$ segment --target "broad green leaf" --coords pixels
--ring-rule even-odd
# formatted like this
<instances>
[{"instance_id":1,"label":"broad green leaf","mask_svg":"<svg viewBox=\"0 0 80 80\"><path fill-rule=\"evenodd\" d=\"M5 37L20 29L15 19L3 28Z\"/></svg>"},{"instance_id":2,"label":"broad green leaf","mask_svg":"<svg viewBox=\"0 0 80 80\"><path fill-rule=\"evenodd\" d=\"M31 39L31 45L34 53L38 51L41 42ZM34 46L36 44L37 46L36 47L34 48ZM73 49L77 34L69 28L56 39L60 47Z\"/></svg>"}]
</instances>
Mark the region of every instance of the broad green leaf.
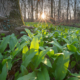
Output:
<instances>
[{"instance_id":1,"label":"broad green leaf","mask_svg":"<svg viewBox=\"0 0 80 80\"><path fill-rule=\"evenodd\" d=\"M77 36L74 32L72 35L73 40L75 38L77 38Z\"/></svg>"},{"instance_id":2,"label":"broad green leaf","mask_svg":"<svg viewBox=\"0 0 80 80\"><path fill-rule=\"evenodd\" d=\"M50 49L51 50L47 52L48 56L50 57L54 56L54 50Z\"/></svg>"},{"instance_id":3,"label":"broad green leaf","mask_svg":"<svg viewBox=\"0 0 80 80\"><path fill-rule=\"evenodd\" d=\"M12 65L11 61L12 63L12 57L10 56L6 57L8 58L3 59L2 64L3 65L7 64L6 65L7 70L11 70Z\"/></svg>"},{"instance_id":4,"label":"broad green leaf","mask_svg":"<svg viewBox=\"0 0 80 80\"><path fill-rule=\"evenodd\" d=\"M45 68L43 68L41 72L40 70L37 74L37 80L50 80L49 73L48 75L48 70Z\"/></svg>"},{"instance_id":5,"label":"broad green leaf","mask_svg":"<svg viewBox=\"0 0 80 80\"><path fill-rule=\"evenodd\" d=\"M42 61L42 63L43 63L49 67L53 68L52 67L50 60L46 58L45 57Z\"/></svg>"},{"instance_id":6,"label":"broad green leaf","mask_svg":"<svg viewBox=\"0 0 80 80\"><path fill-rule=\"evenodd\" d=\"M20 74L18 70L15 74L15 79L13 80L17 80L18 78L19 73Z\"/></svg>"},{"instance_id":7,"label":"broad green leaf","mask_svg":"<svg viewBox=\"0 0 80 80\"><path fill-rule=\"evenodd\" d=\"M21 69L20 67L22 74L23 75L27 75L28 73L28 72L25 66L23 65L21 65Z\"/></svg>"},{"instance_id":8,"label":"broad green leaf","mask_svg":"<svg viewBox=\"0 0 80 80\"><path fill-rule=\"evenodd\" d=\"M0 53L3 53L6 48L10 38L10 36L8 36L4 38L3 39L0 46Z\"/></svg>"},{"instance_id":9,"label":"broad green leaf","mask_svg":"<svg viewBox=\"0 0 80 80\"><path fill-rule=\"evenodd\" d=\"M8 74L8 70L11 70L12 64L11 65L11 60L7 60L3 66L2 71L2 73L0 75L0 79L2 80L6 80L6 78Z\"/></svg>"},{"instance_id":10,"label":"broad green leaf","mask_svg":"<svg viewBox=\"0 0 80 80\"><path fill-rule=\"evenodd\" d=\"M7 66L6 68L6 63L5 63L2 69L2 73L0 75L0 80L6 80L7 75L8 71Z\"/></svg>"},{"instance_id":11,"label":"broad green leaf","mask_svg":"<svg viewBox=\"0 0 80 80\"><path fill-rule=\"evenodd\" d=\"M30 31L29 29L25 29L25 30L28 34L30 38L31 37L32 39L33 35Z\"/></svg>"},{"instance_id":12,"label":"broad green leaf","mask_svg":"<svg viewBox=\"0 0 80 80\"><path fill-rule=\"evenodd\" d=\"M58 47L62 52L63 50L62 46L58 43L56 39L52 39L55 41L51 42L51 43Z\"/></svg>"},{"instance_id":13,"label":"broad green leaf","mask_svg":"<svg viewBox=\"0 0 80 80\"><path fill-rule=\"evenodd\" d=\"M35 49L37 51L39 48L39 42L37 37L34 37L31 43L30 48L31 49Z\"/></svg>"},{"instance_id":14,"label":"broad green leaf","mask_svg":"<svg viewBox=\"0 0 80 80\"><path fill-rule=\"evenodd\" d=\"M75 73L71 73L70 71L70 75L75 77L80 78L80 74Z\"/></svg>"},{"instance_id":15,"label":"broad green leaf","mask_svg":"<svg viewBox=\"0 0 80 80\"><path fill-rule=\"evenodd\" d=\"M54 53L58 53L58 49L57 46L53 46L53 48L52 48L54 51Z\"/></svg>"},{"instance_id":16,"label":"broad green leaf","mask_svg":"<svg viewBox=\"0 0 80 80\"><path fill-rule=\"evenodd\" d=\"M44 47L39 46L40 51L41 50L45 50Z\"/></svg>"},{"instance_id":17,"label":"broad green leaf","mask_svg":"<svg viewBox=\"0 0 80 80\"><path fill-rule=\"evenodd\" d=\"M3 66L1 62L0 65L0 74L1 74Z\"/></svg>"},{"instance_id":18,"label":"broad green leaf","mask_svg":"<svg viewBox=\"0 0 80 80\"><path fill-rule=\"evenodd\" d=\"M70 43L66 38L62 38L66 43Z\"/></svg>"},{"instance_id":19,"label":"broad green leaf","mask_svg":"<svg viewBox=\"0 0 80 80\"><path fill-rule=\"evenodd\" d=\"M3 56L0 52L0 60L4 59L3 58Z\"/></svg>"},{"instance_id":20,"label":"broad green leaf","mask_svg":"<svg viewBox=\"0 0 80 80\"><path fill-rule=\"evenodd\" d=\"M8 60L6 63L6 68L9 70L11 70L12 65L11 60Z\"/></svg>"},{"instance_id":21,"label":"broad green leaf","mask_svg":"<svg viewBox=\"0 0 80 80\"><path fill-rule=\"evenodd\" d=\"M38 38L39 42L40 42L42 38L42 34L39 33L35 36ZM42 44L44 43L43 41Z\"/></svg>"},{"instance_id":22,"label":"broad green leaf","mask_svg":"<svg viewBox=\"0 0 80 80\"><path fill-rule=\"evenodd\" d=\"M26 34L26 32L25 31L21 31L20 34Z\"/></svg>"},{"instance_id":23,"label":"broad green leaf","mask_svg":"<svg viewBox=\"0 0 80 80\"><path fill-rule=\"evenodd\" d=\"M76 77L71 77L68 79L65 80L80 80L80 79L79 79Z\"/></svg>"},{"instance_id":24,"label":"broad green leaf","mask_svg":"<svg viewBox=\"0 0 80 80\"><path fill-rule=\"evenodd\" d=\"M17 55L23 48L23 47L27 45L26 41L25 43L21 44L20 46L15 49L16 50L11 53L13 57Z\"/></svg>"},{"instance_id":25,"label":"broad green leaf","mask_svg":"<svg viewBox=\"0 0 80 80\"><path fill-rule=\"evenodd\" d=\"M26 46L24 46L22 52L24 54L28 51L28 47Z\"/></svg>"},{"instance_id":26,"label":"broad green leaf","mask_svg":"<svg viewBox=\"0 0 80 80\"><path fill-rule=\"evenodd\" d=\"M4 65L8 60L12 60L12 56L8 56L7 58L3 59L2 64Z\"/></svg>"},{"instance_id":27,"label":"broad green leaf","mask_svg":"<svg viewBox=\"0 0 80 80\"><path fill-rule=\"evenodd\" d=\"M43 46L44 45L44 41L41 41L40 44L40 46Z\"/></svg>"},{"instance_id":28,"label":"broad green leaf","mask_svg":"<svg viewBox=\"0 0 80 80\"><path fill-rule=\"evenodd\" d=\"M76 64L75 60L74 62L73 60L71 63L71 68L73 68Z\"/></svg>"},{"instance_id":29,"label":"broad green leaf","mask_svg":"<svg viewBox=\"0 0 80 80\"><path fill-rule=\"evenodd\" d=\"M13 34L11 35L10 36L9 45L11 51L12 49L12 52L18 43L18 41L15 35Z\"/></svg>"},{"instance_id":30,"label":"broad green leaf","mask_svg":"<svg viewBox=\"0 0 80 80\"><path fill-rule=\"evenodd\" d=\"M35 80L37 78L35 72L31 72L33 73L29 73L29 74L18 78L17 80Z\"/></svg>"},{"instance_id":31,"label":"broad green leaf","mask_svg":"<svg viewBox=\"0 0 80 80\"><path fill-rule=\"evenodd\" d=\"M22 63L22 66L23 64L26 68L31 61L34 56L37 52L33 52L32 54L27 55L25 59Z\"/></svg>"},{"instance_id":32,"label":"broad green leaf","mask_svg":"<svg viewBox=\"0 0 80 80\"><path fill-rule=\"evenodd\" d=\"M40 63L44 58L44 57L47 53L49 50L48 49L45 51L41 51L40 54L36 55L35 59L33 59L33 62L36 69Z\"/></svg>"},{"instance_id":33,"label":"broad green leaf","mask_svg":"<svg viewBox=\"0 0 80 80\"><path fill-rule=\"evenodd\" d=\"M77 50L77 48L73 45L67 44L68 49L73 52L76 52Z\"/></svg>"},{"instance_id":34,"label":"broad green leaf","mask_svg":"<svg viewBox=\"0 0 80 80\"><path fill-rule=\"evenodd\" d=\"M28 36L27 35L23 35L21 38L21 40L23 40L28 42L28 41L32 39Z\"/></svg>"},{"instance_id":35,"label":"broad green leaf","mask_svg":"<svg viewBox=\"0 0 80 80\"><path fill-rule=\"evenodd\" d=\"M56 60L54 61L53 68L53 74L56 80L63 80L65 78L69 64L69 60L70 54L68 52L64 52L64 54L58 56Z\"/></svg>"}]
</instances>

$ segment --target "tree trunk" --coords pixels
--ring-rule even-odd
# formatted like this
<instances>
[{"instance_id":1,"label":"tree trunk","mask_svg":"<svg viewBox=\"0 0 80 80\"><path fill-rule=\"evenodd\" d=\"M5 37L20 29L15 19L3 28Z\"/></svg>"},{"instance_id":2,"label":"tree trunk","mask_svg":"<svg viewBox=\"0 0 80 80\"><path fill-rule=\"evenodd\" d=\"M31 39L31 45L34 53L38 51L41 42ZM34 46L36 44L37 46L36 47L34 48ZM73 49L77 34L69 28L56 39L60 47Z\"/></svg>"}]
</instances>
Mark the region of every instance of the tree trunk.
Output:
<instances>
[{"instance_id":1,"label":"tree trunk","mask_svg":"<svg viewBox=\"0 0 80 80\"><path fill-rule=\"evenodd\" d=\"M67 11L67 21L68 23L68 18L69 14L68 16L69 10L69 0L68 0Z\"/></svg>"},{"instance_id":2,"label":"tree trunk","mask_svg":"<svg viewBox=\"0 0 80 80\"><path fill-rule=\"evenodd\" d=\"M53 18L53 0L51 0L51 18Z\"/></svg>"},{"instance_id":3,"label":"tree trunk","mask_svg":"<svg viewBox=\"0 0 80 80\"><path fill-rule=\"evenodd\" d=\"M58 20L60 23L61 11L61 0L59 0L59 2L58 6L59 4L58 9Z\"/></svg>"},{"instance_id":4,"label":"tree trunk","mask_svg":"<svg viewBox=\"0 0 80 80\"><path fill-rule=\"evenodd\" d=\"M74 19L76 22L76 4L77 0L74 0Z\"/></svg>"},{"instance_id":5,"label":"tree trunk","mask_svg":"<svg viewBox=\"0 0 80 80\"><path fill-rule=\"evenodd\" d=\"M36 19L38 19L38 0L37 1L36 9L37 7L36 12Z\"/></svg>"},{"instance_id":6,"label":"tree trunk","mask_svg":"<svg viewBox=\"0 0 80 80\"><path fill-rule=\"evenodd\" d=\"M24 2L24 21L26 21L26 4Z\"/></svg>"},{"instance_id":7,"label":"tree trunk","mask_svg":"<svg viewBox=\"0 0 80 80\"><path fill-rule=\"evenodd\" d=\"M0 14L1 16L6 17L6 20L8 20L10 24L9 25L13 27L15 27L16 26L17 27L17 26L20 26L23 25L22 16L21 16L21 11L20 11L19 0L0 0L0 1L4 2L2 4L0 3L1 4L1 8L0 9L2 9L2 10L0 10L1 11ZM8 25L7 22L5 27ZM5 14L5 11L6 11L6 14ZM8 5L6 3L8 3ZM3 29L5 29L2 27ZM16 25L14 26L14 25ZM2 8L3 8L3 9ZM6 10L7 10L7 11Z\"/></svg>"},{"instance_id":8,"label":"tree trunk","mask_svg":"<svg viewBox=\"0 0 80 80\"><path fill-rule=\"evenodd\" d=\"M54 22L55 20L55 0L54 2Z\"/></svg>"},{"instance_id":9,"label":"tree trunk","mask_svg":"<svg viewBox=\"0 0 80 80\"><path fill-rule=\"evenodd\" d=\"M42 1L42 12L44 7L43 6L43 0Z\"/></svg>"},{"instance_id":10,"label":"tree trunk","mask_svg":"<svg viewBox=\"0 0 80 80\"><path fill-rule=\"evenodd\" d=\"M55 23L55 21L53 18L53 3L54 5L54 17L55 19L55 4L54 0L51 0L51 22L54 23Z\"/></svg>"},{"instance_id":11,"label":"tree trunk","mask_svg":"<svg viewBox=\"0 0 80 80\"><path fill-rule=\"evenodd\" d=\"M33 0L31 0L31 21L33 21Z\"/></svg>"}]
</instances>

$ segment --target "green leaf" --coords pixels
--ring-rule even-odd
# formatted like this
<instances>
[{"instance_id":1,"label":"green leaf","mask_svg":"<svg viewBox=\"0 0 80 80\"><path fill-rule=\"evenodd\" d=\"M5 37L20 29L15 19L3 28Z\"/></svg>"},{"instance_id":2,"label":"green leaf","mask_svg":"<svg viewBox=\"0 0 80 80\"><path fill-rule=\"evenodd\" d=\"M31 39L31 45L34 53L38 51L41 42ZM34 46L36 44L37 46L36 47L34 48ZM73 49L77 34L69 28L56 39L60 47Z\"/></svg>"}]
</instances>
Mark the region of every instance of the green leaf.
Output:
<instances>
[{"instance_id":1,"label":"green leaf","mask_svg":"<svg viewBox=\"0 0 80 80\"><path fill-rule=\"evenodd\" d=\"M80 78L80 74L75 73L71 73L70 71L70 75L75 77Z\"/></svg>"},{"instance_id":2,"label":"green leaf","mask_svg":"<svg viewBox=\"0 0 80 80\"><path fill-rule=\"evenodd\" d=\"M21 40L27 41L28 43L29 39L31 39L29 36L25 35L24 34L21 38Z\"/></svg>"},{"instance_id":3,"label":"green leaf","mask_svg":"<svg viewBox=\"0 0 80 80\"><path fill-rule=\"evenodd\" d=\"M27 45L26 41L25 43L21 44L20 46L15 49L16 50L11 53L13 57L17 55L23 48L23 47Z\"/></svg>"},{"instance_id":4,"label":"green leaf","mask_svg":"<svg viewBox=\"0 0 80 80\"><path fill-rule=\"evenodd\" d=\"M3 65L8 61L10 60L11 62L12 58L11 56L6 57L8 58L3 59L2 63Z\"/></svg>"},{"instance_id":5,"label":"green leaf","mask_svg":"<svg viewBox=\"0 0 80 80\"><path fill-rule=\"evenodd\" d=\"M25 66L23 65L21 65L21 69L20 67L22 74L23 75L27 75L28 73L28 72Z\"/></svg>"},{"instance_id":6,"label":"green leaf","mask_svg":"<svg viewBox=\"0 0 80 80\"><path fill-rule=\"evenodd\" d=\"M50 57L54 56L54 50L50 49L51 50L47 52L48 56Z\"/></svg>"},{"instance_id":7,"label":"green leaf","mask_svg":"<svg viewBox=\"0 0 80 80\"><path fill-rule=\"evenodd\" d=\"M31 43L30 49L35 49L37 51L39 48L39 42L37 37L34 37Z\"/></svg>"},{"instance_id":8,"label":"green leaf","mask_svg":"<svg viewBox=\"0 0 80 80\"><path fill-rule=\"evenodd\" d=\"M53 42L50 43L53 44L58 47L62 52L63 50L62 46L58 43L56 39L55 38Z\"/></svg>"},{"instance_id":9,"label":"green leaf","mask_svg":"<svg viewBox=\"0 0 80 80\"><path fill-rule=\"evenodd\" d=\"M43 63L49 67L53 68L52 67L50 60L46 58L45 57L42 61L42 63Z\"/></svg>"},{"instance_id":10,"label":"green leaf","mask_svg":"<svg viewBox=\"0 0 80 80\"><path fill-rule=\"evenodd\" d=\"M40 54L36 55L35 59L33 59L33 62L36 69L40 63L44 58L44 57L47 53L49 50L48 49L45 51L41 51Z\"/></svg>"},{"instance_id":11,"label":"green leaf","mask_svg":"<svg viewBox=\"0 0 80 80\"><path fill-rule=\"evenodd\" d=\"M41 50L45 50L44 47L39 46L40 51Z\"/></svg>"},{"instance_id":12,"label":"green leaf","mask_svg":"<svg viewBox=\"0 0 80 80\"><path fill-rule=\"evenodd\" d=\"M0 60L4 59L3 58L3 56L0 52Z\"/></svg>"},{"instance_id":13,"label":"green leaf","mask_svg":"<svg viewBox=\"0 0 80 80\"><path fill-rule=\"evenodd\" d=\"M29 29L25 29L25 30L28 34L28 36L32 38L33 36L33 35L30 31Z\"/></svg>"},{"instance_id":14,"label":"green leaf","mask_svg":"<svg viewBox=\"0 0 80 80\"><path fill-rule=\"evenodd\" d=\"M41 72L40 70L37 74L37 80L50 80L49 73L48 75L48 70L45 68L43 68Z\"/></svg>"},{"instance_id":15,"label":"green leaf","mask_svg":"<svg viewBox=\"0 0 80 80\"><path fill-rule=\"evenodd\" d=\"M6 80L8 70L6 66L6 63L5 63L2 69L2 73L0 75L0 80Z\"/></svg>"},{"instance_id":16,"label":"green leaf","mask_svg":"<svg viewBox=\"0 0 80 80\"><path fill-rule=\"evenodd\" d=\"M64 54L59 55L55 61L54 60L53 69L53 74L56 80L63 80L65 78L69 64L69 60L70 54L68 52L64 52Z\"/></svg>"},{"instance_id":17,"label":"green leaf","mask_svg":"<svg viewBox=\"0 0 80 80\"><path fill-rule=\"evenodd\" d=\"M77 48L73 45L67 44L68 49L73 52L76 52L77 50Z\"/></svg>"},{"instance_id":18,"label":"green leaf","mask_svg":"<svg viewBox=\"0 0 80 80\"><path fill-rule=\"evenodd\" d=\"M26 34L26 32L25 31L21 31L20 34Z\"/></svg>"},{"instance_id":19,"label":"green leaf","mask_svg":"<svg viewBox=\"0 0 80 80\"><path fill-rule=\"evenodd\" d=\"M62 38L66 43L70 43L66 38Z\"/></svg>"},{"instance_id":20,"label":"green leaf","mask_svg":"<svg viewBox=\"0 0 80 80\"><path fill-rule=\"evenodd\" d=\"M12 49L12 52L18 43L18 41L15 35L13 34L11 35L10 36L9 45L11 51Z\"/></svg>"},{"instance_id":21,"label":"green leaf","mask_svg":"<svg viewBox=\"0 0 80 80\"><path fill-rule=\"evenodd\" d=\"M17 80L35 80L37 78L35 72L31 72L33 73L29 73L29 74L18 78Z\"/></svg>"},{"instance_id":22,"label":"green leaf","mask_svg":"<svg viewBox=\"0 0 80 80\"><path fill-rule=\"evenodd\" d=\"M71 63L71 68L73 68L76 64L75 60L74 62L73 60Z\"/></svg>"},{"instance_id":23,"label":"green leaf","mask_svg":"<svg viewBox=\"0 0 80 80\"><path fill-rule=\"evenodd\" d=\"M72 77L68 79L65 80L80 80L76 77Z\"/></svg>"},{"instance_id":24,"label":"green leaf","mask_svg":"<svg viewBox=\"0 0 80 80\"><path fill-rule=\"evenodd\" d=\"M23 64L26 68L28 65L31 61L31 60L37 52L34 52L30 54L26 56L26 57L22 63L22 66Z\"/></svg>"},{"instance_id":25,"label":"green leaf","mask_svg":"<svg viewBox=\"0 0 80 80\"><path fill-rule=\"evenodd\" d=\"M26 46L24 46L22 52L24 54L28 51L28 47Z\"/></svg>"},{"instance_id":26,"label":"green leaf","mask_svg":"<svg viewBox=\"0 0 80 80\"><path fill-rule=\"evenodd\" d=\"M10 38L10 36L8 36L4 38L3 39L0 46L0 53L3 53L6 48Z\"/></svg>"},{"instance_id":27,"label":"green leaf","mask_svg":"<svg viewBox=\"0 0 80 80\"><path fill-rule=\"evenodd\" d=\"M9 70L11 70L12 65L11 60L8 60L6 63L6 68Z\"/></svg>"}]
</instances>

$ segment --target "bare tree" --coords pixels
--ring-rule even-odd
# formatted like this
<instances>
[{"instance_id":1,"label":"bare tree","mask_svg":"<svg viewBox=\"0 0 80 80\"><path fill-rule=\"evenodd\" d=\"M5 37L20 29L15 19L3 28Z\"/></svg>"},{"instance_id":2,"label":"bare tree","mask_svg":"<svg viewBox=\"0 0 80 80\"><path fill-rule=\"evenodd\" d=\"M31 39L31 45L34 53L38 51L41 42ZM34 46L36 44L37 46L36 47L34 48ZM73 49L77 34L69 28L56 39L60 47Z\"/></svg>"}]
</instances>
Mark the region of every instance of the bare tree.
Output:
<instances>
[{"instance_id":1,"label":"bare tree","mask_svg":"<svg viewBox=\"0 0 80 80\"><path fill-rule=\"evenodd\" d=\"M54 2L54 22L55 20L55 0Z\"/></svg>"},{"instance_id":2,"label":"bare tree","mask_svg":"<svg viewBox=\"0 0 80 80\"><path fill-rule=\"evenodd\" d=\"M67 4L67 20L68 22L68 18L69 14L68 16L69 12L69 0L66 1L68 1Z\"/></svg>"},{"instance_id":3,"label":"bare tree","mask_svg":"<svg viewBox=\"0 0 80 80\"><path fill-rule=\"evenodd\" d=\"M76 22L76 6L77 0L74 0L74 19Z\"/></svg>"},{"instance_id":4,"label":"bare tree","mask_svg":"<svg viewBox=\"0 0 80 80\"><path fill-rule=\"evenodd\" d=\"M58 21L60 21L61 13L61 0L59 0L58 7Z\"/></svg>"},{"instance_id":5,"label":"bare tree","mask_svg":"<svg viewBox=\"0 0 80 80\"><path fill-rule=\"evenodd\" d=\"M33 21L33 0L31 0L31 21Z\"/></svg>"},{"instance_id":6,"label":"bare tree","mask_svg":"<svg viewBox=\"0 0 80 80\"><path fill-rule=\"evenodd\" d=\"M37 0L36 9L36 19L38 19L38 5L39 1Z\"/></svg>"},{"instance_id":7,"label":"bare tree","mask_svg":"<svg viewBox=\"0 0 80 80\"><path fill-rule=\"evenodd\" d=\"M24 2L24 21L26 21L26 0L22 1Z\"/></svg>"},{"instance_id":8,"label":"bare tree","mask_svg":"<svg viewBox=\"0 0 80 80\"><path fill-rule=\"evenodd\" d=\"M53 1L55 0L51 0L51 18L53 18Z\"/></svg>"}]
</instances>

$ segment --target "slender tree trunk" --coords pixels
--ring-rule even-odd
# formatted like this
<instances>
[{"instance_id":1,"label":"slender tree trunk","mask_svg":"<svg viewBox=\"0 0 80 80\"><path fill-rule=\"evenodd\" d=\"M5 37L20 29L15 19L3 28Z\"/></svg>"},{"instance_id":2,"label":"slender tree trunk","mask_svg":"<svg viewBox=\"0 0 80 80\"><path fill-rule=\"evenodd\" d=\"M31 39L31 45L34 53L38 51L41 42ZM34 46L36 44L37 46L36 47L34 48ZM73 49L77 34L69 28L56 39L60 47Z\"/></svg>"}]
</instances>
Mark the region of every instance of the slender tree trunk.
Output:
<instances>
[{"instance_id":1,"label":"slender tree trunk","mask_svg":"<svg viewBox=\"0 0 80 80\"><path fill-rule=\"evenodd\" d=\"M68 18L69 14L68 16L69 12L69 0L68 0L67 11L67 21L68 23Z\"/></svg>"},{"instance_id":2,"label":"slender tree trunk","mask_svg":"<svg viewBox=\"0 0 80 80\"><path fill-rule=\"evenodd\" d=\"M31 0L31 21L33 21L33 0Z\"/></svg>"},{"instance_id":3,"label":"slender tree trunk","mask_svg":"<svg viewBox=\"0 0 80 80\"><path fill-rule=\"evenodd\" d=\"M32 0L28 0L28 8L29 6L28 13L28 18L30 21L31 17L31 13L30 15L31 7L31 3L30 5L31 1Z\"/></svg>"},{"instance_id":4,"label":"slender tree trunk","mask_svg":"<svg viewBox=\"0 0 80 80\"><path fill-rule=\"evenodd\" d=\"M53 18L53 0L51 0L51 18Z\"/></svg>"},{"instance_id":5,"label":"slender tree trunk","mask_svg":"<svg viewBox=\"0 0 80 80\"><path fill-rule=\"evenodd\" d=\"M42 1L42 12L43 10L43 0Z\"/></svg>"},{"instance_id":6,"label":"slender tree trunk","mask_svg":"<svg viewBox=\"0 0 80 80\"><path fill-rule=\"evenodd\" d=\"M54 2L54 22L55 20L55 0Z\"/></svg>"},{"instance_id":7,"label":"slender tree trunk","mask_svg":"<svg viewBox=\"0 0 80 80\"><path fill-rule=\"evenodd\" d=\"M36 13L36 19L38 19L38 0L37 1L37 3L36 8L37 6Z\"/></svg>"},{"instance_id":8,"label":"slender tree trunk","mask_svg":"<svg viewBox=\"0 0 80 80\"><path fill-rule=\"evenodd\" d=\"M70 13L70 22L71 20L71 11Z\"/></svg>"},{"instance_id":9,"label":"slender tree trunk","mask_svg":"<svg viewBox=\"0 0 80 80\"><path fill-rule=\"evenodd\" d=\"M26 4L24 4L24 21L26 21Z\"/></svg>"},{"instance_id":10,"label":"slender tree trunk","mask_svg":"<svg viewBox=\"0 0 80 80\"><path fill-rule=\"evenodd\" d=\"M28 21L29 19L29 11L28 13Z\"/></svg>"},{"instance_id":11,"label":"slender tree trunk","mask_svg":"<svg viewBox=\"0 0 80 80\"><path fill-rule=\"evenodd\" d=\"M77 0L74 0L74 19L76 22L76 4Z\"/></svg>"},{"instance_id":12,"label":"slender tree trunk","mask_svg":"<svg viewBox=\"0 0 80 80\"><path fill-rule=\"evenodd\" d=\"M58 20L60 23L61 11L61 0L59 0L58 9Z\"/></svg>"}]
</instances>

